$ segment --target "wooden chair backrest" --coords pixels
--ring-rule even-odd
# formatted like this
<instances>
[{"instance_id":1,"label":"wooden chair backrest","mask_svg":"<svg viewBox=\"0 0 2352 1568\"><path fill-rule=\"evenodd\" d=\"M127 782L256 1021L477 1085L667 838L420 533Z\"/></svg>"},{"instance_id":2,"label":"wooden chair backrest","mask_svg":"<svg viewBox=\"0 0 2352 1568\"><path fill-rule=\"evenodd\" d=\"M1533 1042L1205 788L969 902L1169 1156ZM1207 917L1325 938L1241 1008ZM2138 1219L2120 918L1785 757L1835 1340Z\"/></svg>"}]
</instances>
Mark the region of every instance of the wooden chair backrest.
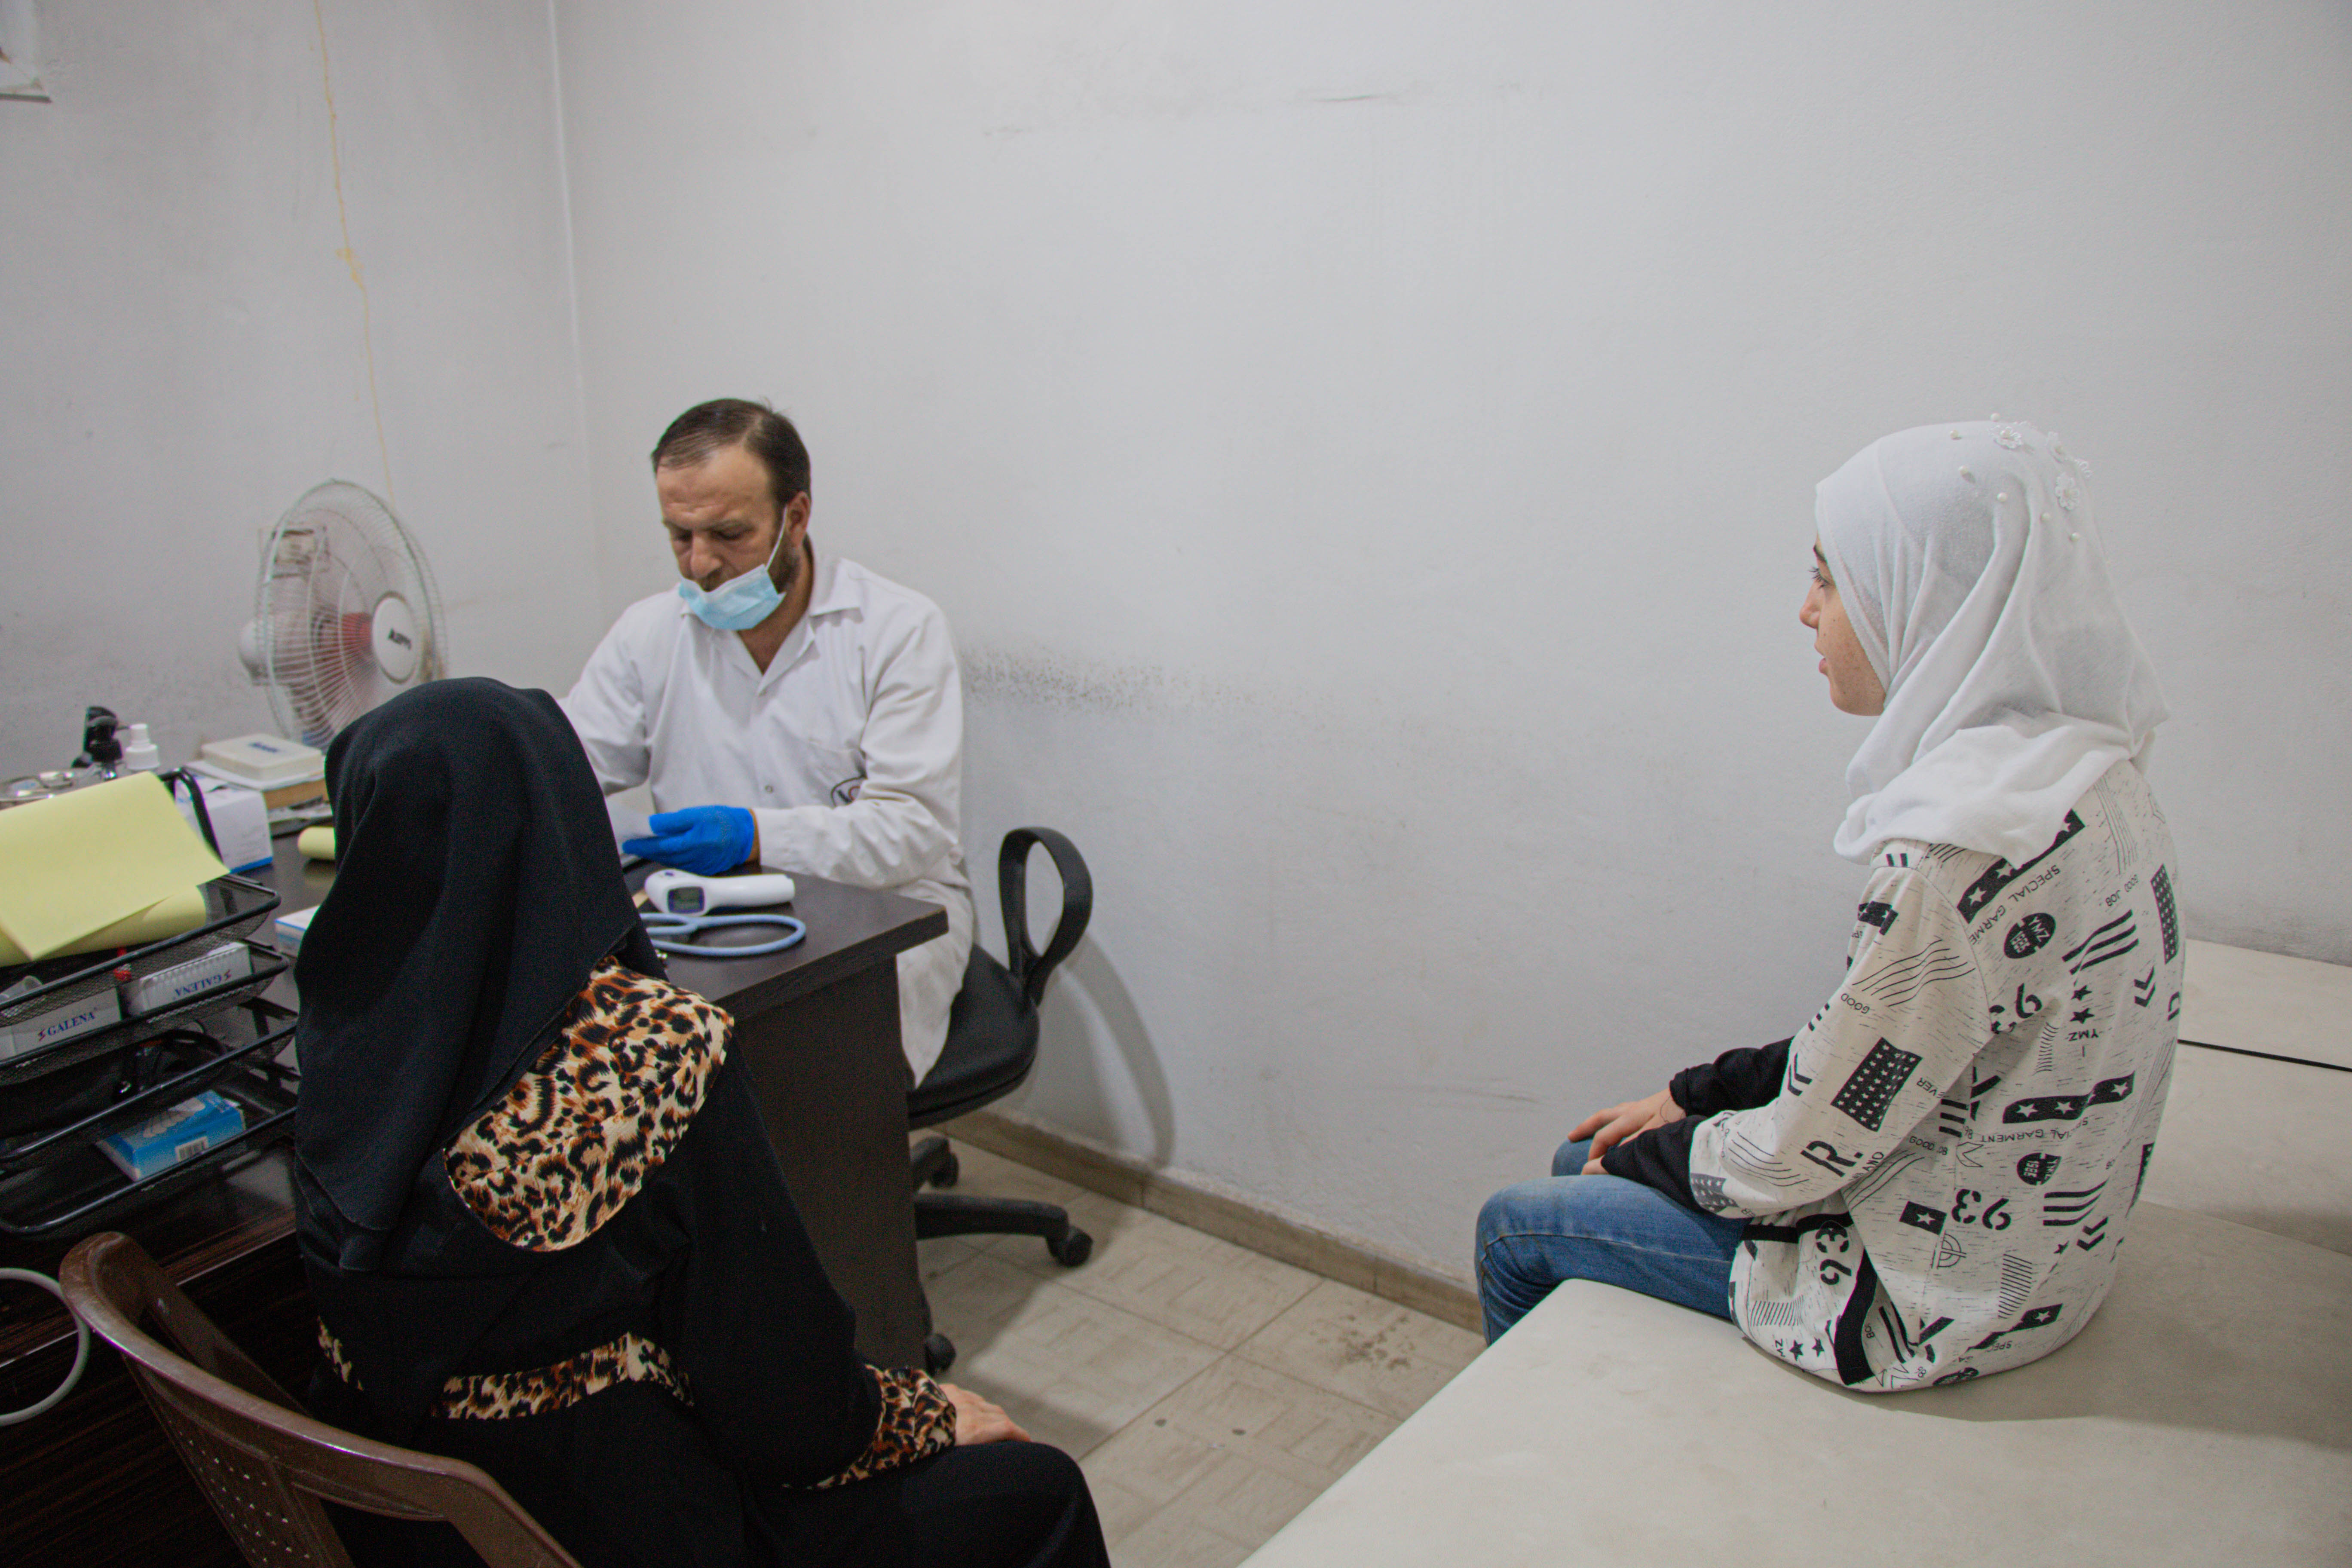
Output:
<instances>
[{"instance_id":1,"label":"wooden chair backrest","mask_svg":"<svg viewBox=\"0 0 2352 1568\"><path fill-rule=\"evenodd\" d=\"M580 1568L574 1560L488 1475L470 1464L364 1439L314 1419L178 1289L134 1240L106 1232L79 1244L64 1261L59 1279L68 1305L95 1332L113 1344L234 1541L256 1568L353 1568L320 1500L399 1519L448 1521L493 1568Z\"/></svg>"}]
</instances>

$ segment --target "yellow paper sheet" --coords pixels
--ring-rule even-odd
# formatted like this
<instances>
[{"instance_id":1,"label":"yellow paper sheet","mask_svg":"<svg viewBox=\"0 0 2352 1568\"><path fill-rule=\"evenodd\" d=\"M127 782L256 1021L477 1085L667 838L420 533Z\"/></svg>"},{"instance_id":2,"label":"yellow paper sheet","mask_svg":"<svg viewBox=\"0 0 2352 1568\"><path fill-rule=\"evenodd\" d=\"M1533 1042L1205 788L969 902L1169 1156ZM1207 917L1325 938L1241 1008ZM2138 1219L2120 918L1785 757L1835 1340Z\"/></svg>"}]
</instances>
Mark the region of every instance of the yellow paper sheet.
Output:
<instances>
[{"instance_id":1,"label":"yellow paper sheet","mask_svg":"<svg viewBox=\"0 0 2352 1568\"><path fill-rule=\"evenodd\" d=\"M179 814L163 783L143 773L0 812L0 931L23 953L38 960L226 872L226 868Z\"/></svg>"},{"instance_id":2,"label":"yellow paper sheet","mask_svg":"<svg viewBox=\"0 0 2352 1568\"><path fill-rule=\"evenodd\" d=\"M45 956L55 957L139 946L193 930L208 919L208 907L203 891L193 886L166 898L144 910L58 948ZM0 967L27 963L26 955L4 933L0 933Z\"/></svg>"}]
</instances>

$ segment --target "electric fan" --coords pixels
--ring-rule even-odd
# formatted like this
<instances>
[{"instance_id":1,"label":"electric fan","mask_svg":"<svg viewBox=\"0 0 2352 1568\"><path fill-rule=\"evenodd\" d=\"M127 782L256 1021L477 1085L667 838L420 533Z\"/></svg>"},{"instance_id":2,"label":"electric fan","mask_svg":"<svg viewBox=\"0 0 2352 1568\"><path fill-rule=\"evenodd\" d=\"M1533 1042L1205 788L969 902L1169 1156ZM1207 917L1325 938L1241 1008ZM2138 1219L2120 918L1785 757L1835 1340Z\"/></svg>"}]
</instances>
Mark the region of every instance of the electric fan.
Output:
<instances>
[{"instance_id":1,"label":"electric fan","mask_svg":"<svg viewBox=\"0 0 2352 1568\"><path fill-rule=\"evenodd\" d=\"M320 484L300 497L264 538L254 618L240 634L237 649L255 683L267 688L279 731L322 750L345 725L404 689L440 677L447 670L441 601L423 553L381 500L360 486L339 480Z\"/></svg>"}]
</instances>

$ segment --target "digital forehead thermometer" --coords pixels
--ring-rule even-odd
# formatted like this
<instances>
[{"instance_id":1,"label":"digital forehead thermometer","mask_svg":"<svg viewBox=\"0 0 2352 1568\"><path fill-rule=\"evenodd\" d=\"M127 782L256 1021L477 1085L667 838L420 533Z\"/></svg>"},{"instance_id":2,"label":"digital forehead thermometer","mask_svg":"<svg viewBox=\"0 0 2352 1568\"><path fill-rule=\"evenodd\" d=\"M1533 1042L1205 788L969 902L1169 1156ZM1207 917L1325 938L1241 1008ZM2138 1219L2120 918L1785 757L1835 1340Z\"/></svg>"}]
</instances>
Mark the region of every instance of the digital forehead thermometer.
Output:
<instances>
[{"instance_id":1,"label":"digital forehead thermometer","mask_svg":"<svg viewBox=\"0 0 2352 1568\"><path fill-rule=\"evenodd\" d=\"M758 908L790 902L796 892L792 877L780 873L763 873L745 876L705 877L675 868L663 868L648 875L643 888L656 911L668 914L700 915L722 909Z\"/></svg>"}]
</instances>

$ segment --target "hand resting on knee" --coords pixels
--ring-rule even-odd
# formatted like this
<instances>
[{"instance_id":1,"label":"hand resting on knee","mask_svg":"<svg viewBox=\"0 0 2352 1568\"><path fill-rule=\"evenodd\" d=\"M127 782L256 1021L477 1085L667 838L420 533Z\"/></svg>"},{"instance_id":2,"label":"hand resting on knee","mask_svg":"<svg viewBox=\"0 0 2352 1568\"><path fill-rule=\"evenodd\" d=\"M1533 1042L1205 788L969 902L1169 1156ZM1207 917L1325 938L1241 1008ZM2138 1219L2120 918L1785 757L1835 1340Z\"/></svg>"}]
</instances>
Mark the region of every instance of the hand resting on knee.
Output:
<instances>
[{"instance_id":1,"label":"hand resting on knee","mask_svg":"<svg viewBox=\"0 0 2352 1568\"><path fill-rule=\"evenodd\" d=\"M1674 1100L1669 1089L1661 1089L1653 1095L1600 1110L1586 1118L1570 1133L1570 1142L1591 1140L1590 1155L1581 1174L1603 1174L1601 1157L1613 1145L1660 1126L1683 1120L1686 1112Z\"/></svg>"},{"instance_id":2,"label":"hand resting on knee","mask_svg":"<svg viewBox=\"0 0 2352 1568\"><path fill-rule=\"evenodd\" d=\"M1007 1440L1030 1442L1030 1435L1008 1415L1003 1408L960 1386L943 1383L940 1385L955 1410L955 1446L961 1447Z\"/></svg>"}]
</instances>

